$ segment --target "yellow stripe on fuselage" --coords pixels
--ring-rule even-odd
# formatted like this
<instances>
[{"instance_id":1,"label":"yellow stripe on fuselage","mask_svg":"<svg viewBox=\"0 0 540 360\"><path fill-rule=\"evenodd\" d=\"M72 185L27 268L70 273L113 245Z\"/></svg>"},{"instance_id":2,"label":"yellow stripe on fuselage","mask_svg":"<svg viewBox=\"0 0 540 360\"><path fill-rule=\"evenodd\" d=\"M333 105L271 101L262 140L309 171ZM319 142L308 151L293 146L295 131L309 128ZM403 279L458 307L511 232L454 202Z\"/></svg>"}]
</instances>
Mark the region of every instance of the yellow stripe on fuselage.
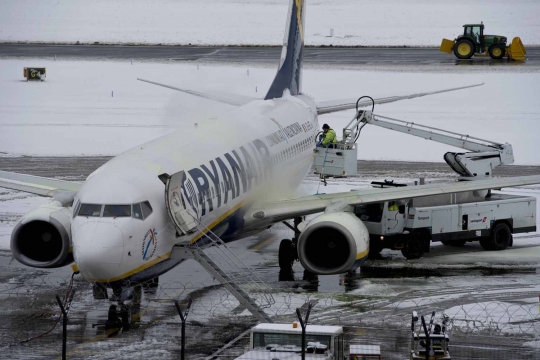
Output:
<instances>
[{"instance_id":1,"label":"yellow stripe on fuselage","mask_svg":"<svg viewBox=\"0 0 540 360\"><path fill-rule=\"evenodd\" d=\"M240 203L236 205L228 211L226 212L217 219L214 222L207 226L194 237L190 242L192 244L196 242L198 240L206 233L220 223L226 218L236 211L244 205L244 202L240 202Z\"/></svg>"},{"instance_id":2,"label":"yellow stripe on fuselage","mask_svg":"<svg viewBox=\"0 0 540 360\"><path fill-rule=\"evenodd\" d=\"M124 279L125 278L135 274L146 269L163 261L168 259L170 257L171 253L172 252L168 252L134 269L123 274L110 279L96 279L86 278L86 280L93 282L113 282Z\"/></svg>"}]
</instances>

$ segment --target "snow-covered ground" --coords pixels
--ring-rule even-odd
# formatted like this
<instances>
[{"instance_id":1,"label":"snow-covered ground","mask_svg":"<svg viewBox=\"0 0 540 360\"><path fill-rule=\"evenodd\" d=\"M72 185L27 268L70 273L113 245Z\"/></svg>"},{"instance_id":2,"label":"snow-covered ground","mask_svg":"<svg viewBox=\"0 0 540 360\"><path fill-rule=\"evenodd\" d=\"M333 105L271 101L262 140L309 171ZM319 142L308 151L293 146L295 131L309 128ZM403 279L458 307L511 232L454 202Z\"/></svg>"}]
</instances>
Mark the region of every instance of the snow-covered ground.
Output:
<instances>
[{"instance_id":1,"label":"snow-covered ground","mask_svg":"<svg viewBox=\"0 0 540 360\"><path fill-rule=\"evenodd\" d=\"M112 0L0 0L0 42L36 42L162 44L178 44L281 45L289 0ZM321 1L307 0L306 41L307 45L370 46L438 46L443 38L454 38L461 33L463 24L484 22L487 34L497 34L509 37L520 36L525 45L540 45L540 2L533 0L459 0L455 1L433 0L329 0Z\"/></svg>"},{"instance_id":2,"label":"snow-covered ground","mask_svg":"<svg viewBox=\"0 0 540 360\"><path fill-rule=\"evenodd\" d=\"M257 97L263 97L275 74L275 68L247 66L173 63L148 63L69 61L34 60L0 60L0 154L53 155L90 155L105 154L114 155L181 127L185 130L187 137L195 125L230 109L230 106L216 103L138 81L139 77L187 88L231 92ZM485 82L481 87L377 106L376 113L513 145L516 164L540 164L540 144L537 137L540 132L540 104L537 97L540 92L540 73L499 72L440 71L436 73L425 72L340 70L319 68L305 70L303 78L303 91L318 100L328 100L368 95L376 98L459 86ZM454 148L383 129L368 126L363 131L359 141L359 159L390 159L410 161L441 161L444 154ZM23 66L47 66L47 80L41 83L25 82L22 76ZM319 121L328 123L340 134L340 129L352 118L354 110L319 117Z\"/></svg>"}]
</instances>

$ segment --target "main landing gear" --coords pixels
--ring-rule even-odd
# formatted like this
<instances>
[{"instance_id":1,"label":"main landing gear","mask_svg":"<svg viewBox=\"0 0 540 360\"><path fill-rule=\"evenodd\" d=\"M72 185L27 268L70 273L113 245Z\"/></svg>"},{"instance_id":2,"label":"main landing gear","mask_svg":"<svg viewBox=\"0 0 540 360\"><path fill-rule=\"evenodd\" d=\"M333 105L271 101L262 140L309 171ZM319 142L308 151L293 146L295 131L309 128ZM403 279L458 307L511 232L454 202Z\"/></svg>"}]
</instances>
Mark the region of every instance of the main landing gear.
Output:
<instances>
[{"instance_id":1,"label":"main landing gear","mask_svg":"<svg viewBox=\"0 0 540 360\"><path fill-rule=\"evenodd\" d=\"M298 229L298 225L303 221L302 217L294 218L294 226L292 226L287 222L282 222L289 228L294 231L294 239L283 239L280 244L279 248L278 257L278 261L280 269L280 272L286 272L290 273L292 271L292 267L295 260L298 260L297 245L299 237L301 233Z\"/></svg>"}]
</instances>

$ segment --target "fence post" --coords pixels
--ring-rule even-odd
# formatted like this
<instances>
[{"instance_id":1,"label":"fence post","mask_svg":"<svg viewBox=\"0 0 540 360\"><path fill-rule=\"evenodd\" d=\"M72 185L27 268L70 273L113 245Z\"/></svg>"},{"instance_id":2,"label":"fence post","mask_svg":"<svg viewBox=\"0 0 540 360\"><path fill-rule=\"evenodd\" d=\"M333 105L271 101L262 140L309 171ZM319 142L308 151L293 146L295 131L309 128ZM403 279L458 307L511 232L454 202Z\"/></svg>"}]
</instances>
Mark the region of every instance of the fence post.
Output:
<instances>
[{"instance_id":1,"label":"fence post","mask_svg":"<svg viewBox=\"0 0 540 360\"><path fill-rule=\"evenodd\" d=\"M306 329L309 318L310 312L313 306L311 302L310 302L307 309L306 316L305 320L302 319L299 308L296 309L296 313L299 321L302 328L302 347L301 356L302 360L305 360L306 344Z\"/></svg>"},{"instance_id":2,"label":"fence post","mask_svg":"<svg viewBox=\"0 0 540 360\"><path fill-rule=\"evenodd\" d=\"M180 306L177 300L174 301L175 306L179 315L181 319L182 324L181 333L181 360L185 360L185 328L187 317L189 313L190 308L192 304L192 300L193 299L189 298L188 303L186 309L184 313L181 312Z\"/></svg>"}]
</instances>

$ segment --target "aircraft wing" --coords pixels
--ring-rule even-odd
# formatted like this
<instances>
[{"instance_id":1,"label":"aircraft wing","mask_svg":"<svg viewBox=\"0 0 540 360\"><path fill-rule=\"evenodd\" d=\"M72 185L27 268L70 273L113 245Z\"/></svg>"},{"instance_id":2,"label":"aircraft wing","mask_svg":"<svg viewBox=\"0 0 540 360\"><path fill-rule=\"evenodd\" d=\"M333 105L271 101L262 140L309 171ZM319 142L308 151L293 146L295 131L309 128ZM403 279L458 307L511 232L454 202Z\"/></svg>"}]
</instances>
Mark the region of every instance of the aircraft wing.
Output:
<instances>
[{"instance_id":1,"label":"aircraft wing","mask_svg":"<svg viewBox=\"0 0 540 360\"><path fill-rule=\"evenodd\" d=\"M392 188L369 189L329 194L312 195L299 198L253 205L245 215L246 223L250 223L256 226L257 223L270 224L297 217L322 212L329 206L351 205L350 206L396 200L400 200L433 195L463 192L477 190L496 189L535 184L540 184L540 175L469 181L458 181L441 184L432 184Z\"/></svg>"},{"instance_id":2,"label":"aircraft wing","mask_svg":"<svg viewBox=\"0 0 540 360\"><path fill-rule=\"evenodd\" d=\"M334 100L330 101L316 102L317 106L317 111L319 115L346 110L355 109L358 98L353 99ZM374 99L375 104L382 104L420 97L453 91L474 87L480 86L484 85L482 84L477 84L460 87L439 90L428 92L419 93L397 96L393 96ZM373 105L371 99L364 99L358 103L358 107L364 107Z\"/></svg>"},{"instance_id":3,"label":"aircraft wing","mask_svg":"<svg viewBox=\"0 0 540 360\"><path fill-rule=\"evenodd\" d=\"M0 187L16 190L39 195L48 197L52 197L60 193L71 192L77 192L82 184L74 182L60 180L16 173L0 171Z\"/></svg>"},{"instance_id":4,"label":"aircraft wing","mask_svg":"<svg viewBox=\"0 0 540 360\"><path fill-rule=\"evenodd\" d=\"M181 88L165 84L143 79L137 77L137 80L179 91L199 97L222 103L223 103L235 106L240 106L249 103L250 101L257 100L257 98L236 94L218 92L214 91L210 92L203 92L189 89Z\"/></svg>"}]
</instances>

